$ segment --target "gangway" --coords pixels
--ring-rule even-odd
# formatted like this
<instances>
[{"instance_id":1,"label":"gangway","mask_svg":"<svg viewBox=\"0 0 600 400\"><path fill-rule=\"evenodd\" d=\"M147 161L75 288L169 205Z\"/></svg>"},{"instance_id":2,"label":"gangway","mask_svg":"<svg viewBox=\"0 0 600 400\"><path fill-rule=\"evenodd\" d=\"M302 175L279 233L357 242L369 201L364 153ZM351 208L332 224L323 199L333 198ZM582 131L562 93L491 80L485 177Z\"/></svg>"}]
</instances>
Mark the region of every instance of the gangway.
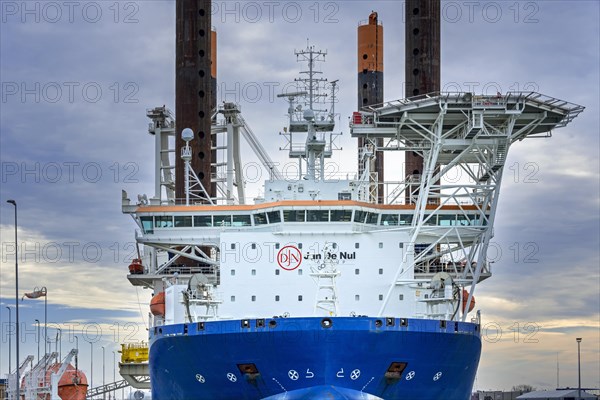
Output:
<instances>
[{"instance_id":1,"label":"gangway","mask_svg":"<svg viewBox=\"0 0 600 400\"><path fill-rule=\"evenodd\" d=\"M125 379L118 381L110 383L97 387L88 390L86 395L86 399L92 399L95 397L108 393L114 392L120 389L130 386L130 385Z\"/></svg>"}]
</instances>

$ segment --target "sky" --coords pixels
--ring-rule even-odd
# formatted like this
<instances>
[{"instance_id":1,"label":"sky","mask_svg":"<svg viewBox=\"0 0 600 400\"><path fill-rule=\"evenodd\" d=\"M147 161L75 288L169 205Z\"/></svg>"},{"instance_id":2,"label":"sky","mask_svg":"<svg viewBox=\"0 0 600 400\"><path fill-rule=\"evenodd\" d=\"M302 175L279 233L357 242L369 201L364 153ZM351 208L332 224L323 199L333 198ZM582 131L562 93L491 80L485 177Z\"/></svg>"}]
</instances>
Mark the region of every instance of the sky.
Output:
<instances>
[{"instance_id":1,"label":"sky","mask_svg":"<svg viewBox=\"0 0 600 400\"><path fill-rule=\"evenodd\" d=\"M14 307L14 208L5 201L14 198L18 204L18 233L20 245L19 296L40 286L48 287L48 334L54 342L60 327L62 353L79 341L80 363L88 372L93 351L95 385L102 381L102 345L105 349L106 382L111 378L118 344L145 339L150 291L131 287L126 279L127 265L135 253L133 221L121 213L121 190L125 189L133 200L139 194L153 195L153 139L147 133L146 108L164 105L174 110L175 72L175 10L173 1L1 1L0 6L0 153L1 162L0 205L0 375L8 370L9 306ZM489 257L493 262L493 276L477 287L476 299L483 318L483 351L474 389L510 389L513 385L528 384L544 389L556 388L558 362L560 386L577 386L577 337L582 337L582 386L600 388L600 235L599 96L600 2L599 1L442 1L442 89L489 93L532 90L587 107L568 127L554 131L551 138L526 140L511 147L506 166ZM330 80L339 79L339 145L344 149L331 159L340 172L354 172L356 141L350 137L347 120L356 107L356 27L375 9L384 25L384 98L390 101L404 96L404 3L400 1L309 1L239 2L213 2L213 25L218 33L218 100L239 102L243 115L274 160L287 162L279 133L285 123L286 102L274 97L299 71L293 51L305 48L308 42L328 52L323 71ZM44 301L27 299L19 304L23 335L21 354L37 354L35 319L44 320ZM260 186L248 188L248 197L260 195ZM247 148L242 154L246 163L255 160ZM388 159L385 171L401 170Z\"/></svg>"}]
</instances>

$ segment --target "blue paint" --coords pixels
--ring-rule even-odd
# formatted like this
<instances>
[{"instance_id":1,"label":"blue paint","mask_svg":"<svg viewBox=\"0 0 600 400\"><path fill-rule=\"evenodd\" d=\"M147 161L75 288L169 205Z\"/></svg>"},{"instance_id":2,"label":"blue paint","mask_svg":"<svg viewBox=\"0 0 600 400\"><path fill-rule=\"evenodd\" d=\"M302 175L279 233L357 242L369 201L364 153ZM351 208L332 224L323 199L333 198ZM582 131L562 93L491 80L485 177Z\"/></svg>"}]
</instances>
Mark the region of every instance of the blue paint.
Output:
<instances>
[{"instance_id":1,"label":"blue paint","mask_svg":"<svg viewBox=\"0 0 600 400\"><path fill-rule=\"evenodd\" d=\"M385 399L411 400L420 399L469 400L481 350L479 326L471 323L413 319L359 317L337 317L328 319L332 326L326 327L322 318L290 318L238 320L174 325L157 327L151 332L150 371L154 399L211 400L228 399L234 400L367 399L370 395ZM392 363L407 363L401 374L386 374ZM241 371L244 365L254 365L258 373L246 374Z\"/></svg>"}]
</instances>

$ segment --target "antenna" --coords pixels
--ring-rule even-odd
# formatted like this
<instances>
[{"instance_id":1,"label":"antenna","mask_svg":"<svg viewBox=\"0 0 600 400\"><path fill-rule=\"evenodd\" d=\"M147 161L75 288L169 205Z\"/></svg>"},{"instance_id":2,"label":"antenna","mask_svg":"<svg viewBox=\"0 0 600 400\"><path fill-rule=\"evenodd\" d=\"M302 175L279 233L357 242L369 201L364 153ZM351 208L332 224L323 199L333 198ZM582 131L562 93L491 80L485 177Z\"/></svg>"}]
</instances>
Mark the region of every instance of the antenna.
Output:
<instances>
[{"instance_id":1,"label":"antenna","mask_svg":"<svg viewBox=\"0 0 600 400\"><path fill-rule=\"evenodd\" d=\"M181 134L182 138L185 142L185 146L181 150L181 157L185 164L185 187L186 205L189 205L190 189L189 174L190 168L190 164L192 157L191 146L190 148L189 142L193 139L194 135L193 131L189 128L183 129Z\"/></svg>"}]
</instances>

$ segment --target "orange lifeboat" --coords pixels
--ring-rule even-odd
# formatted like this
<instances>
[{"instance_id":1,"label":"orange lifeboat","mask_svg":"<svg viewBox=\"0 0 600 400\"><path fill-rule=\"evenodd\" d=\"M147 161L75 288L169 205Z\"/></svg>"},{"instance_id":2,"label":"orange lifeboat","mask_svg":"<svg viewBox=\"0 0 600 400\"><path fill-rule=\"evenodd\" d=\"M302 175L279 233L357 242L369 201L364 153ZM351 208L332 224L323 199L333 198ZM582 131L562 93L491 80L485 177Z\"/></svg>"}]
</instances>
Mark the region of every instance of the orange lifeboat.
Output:
<instances>
[{"instance_id":1,"label":"orange lifeboat","mask_svg":"<svg viewBox=\"0 0 600 400\"><path fill-rule=\"evenodd\" d=\"M165 314L165 292L163 291L164 292L160 292L154 296L151 300L150 305L150 309L151 313L155 316L164 316Z\"/></svg>"},{"instance_id":2,"label":"orange lifeboat","mask_svg":"<svg viewBox=\"0 0 600 400\"><path fill-rule=\"evenodd\" d=\"M463 288L462 295L462 308L463 314L467 308L467 303L469 294L466 289L465 291ZM467 312L471 312L474 308L476 303L475 302L475 297L473 296L469 305L468 310Z\"/></svg>"},{"instance_id":3,"label":"orange lifeboat","mask_svg":"<svg viewBox=\"0 0 600 400\"><path fill-rule=\"evenodd\" d=\"M58 395L61 400L85 400L87 392L88 384L86 376L81 370L77 370L70 364L69 364L58 383ZM56 364L49 365L46 371L46 381L51 382L51 374L60 371L61 364L55 363ZM29 380L29 372L23 378L21 387L25 390L27 390L27 384ZM46 394L44 395L38 395L37 399L44 400L50 400L50 394ZM42 387L43 383L39 383L40 387Z\"/></svg>"},{"instance_id":4,"label":"orange lifeboat","mask_svg":"<svg viewBox=\"0 0 600 400\"><path fill-rule=\"evenodd\" d=\"M144 272L144 268L142 264L142 260L139 258L134 258L129 266L129 270L130 274L143 274Z\"/></svg>"}]
</instances>

